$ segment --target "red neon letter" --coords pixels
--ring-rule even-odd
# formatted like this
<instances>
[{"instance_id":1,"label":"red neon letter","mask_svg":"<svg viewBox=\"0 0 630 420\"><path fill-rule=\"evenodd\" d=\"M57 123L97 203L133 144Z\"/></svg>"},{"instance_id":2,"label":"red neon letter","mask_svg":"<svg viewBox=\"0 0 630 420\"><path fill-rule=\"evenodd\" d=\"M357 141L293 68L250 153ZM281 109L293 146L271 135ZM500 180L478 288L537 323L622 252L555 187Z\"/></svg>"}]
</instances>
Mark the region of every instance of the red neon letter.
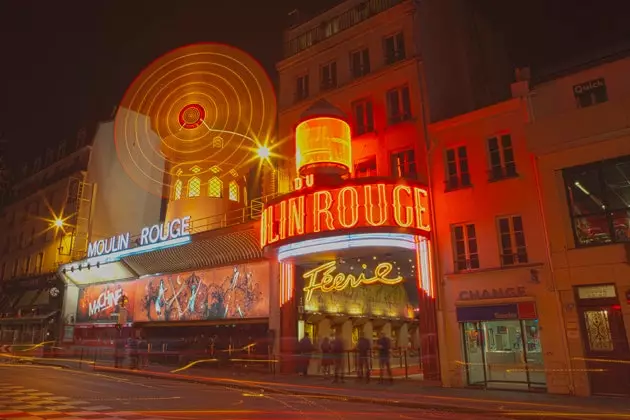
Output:
<instances>
[{"instance_id":1,"label":"red neon letter","mask_svg":"<svg viewBox=\"0 0 630 420\"><path fill-rule=\"evenodd\" d=\"M358 222L358 194L355 188L356 187L348 186L340 190L337 197L338 203L337 209L338 211L338 218L339 224L345 228L353 228ZM349 212L349 218L348 215L348 210Z\"/></svg>"},{"instance_id":2,"label":"red neon letter","mask_svg":"<svg viewBox=\"0 0 630 420\"><path fill-rule=\"evenodd\" d=\"M260 227L260 242L261 248L264 248L267 243L266 218L267 209L263 209L261 216Z\"/></svg>"},{"instance_id":3,"label":"red neon letter","mask_svg":"<svg viewBox=\"0 0 630 420\"><path fill-rule=\"evenodd\" d=\"M414 186L414 204L416 216L416 228L427 231L431 230L429 221L428 220L427 208L425 204L428 200L428 195L426 190Z\"/></svg>"},{"instance_id":4,"label":"red neon letter","mask_svg":"<svg viewBox=\"0 0 630 420\"><path fill-rule=\"evenodd\" d=\"M380 226L386 223L388 216L386 195L385 184L377 184L378 198L378 204L375 206L372 199L372 185L364 185L365 201L365 206L366 220L369 225L376 226ZM380 219L375 222L374 215L374 208L378 206Z\"/></svg>"},{"instance_id":5,"label":"red neon letter","mask_svg":"<svg viewBox=\"0 0 630 420\"><path fill-rule=\"evenodd\" d=\"M333 231L335 229L333 223L333 217L330 208L332 204L332 194L328 191L319 191L314 193L314 212L313 210L314 218L314 232L321 232L321 215L324 214L325 216L325 222L327 230ZM321 204L321 200L322 196L324 199L324 205Z\"/></svg>"},{"instance_id":6,"label":"red neon letter","mask_svg":"<svg viewBox=\"0 0 630 420\"><path fill-rule=\"evenodd\" d=\"M280 202L280 213L279 222L280 238L281 240L286 239L287 229L287 204L286 200L284 200Z\"/></svg>"},{"instance_id":7,"label":"red neon letter","mask_svg":"<svg viewBox=\"0 0 630 420\"><path fill-rule=\"evenodd\" d=\"M279 239L279 235L276 233L274 233L274 227L275 223L274 214L274 204L267 208L267 213L266 220L267 222L268 244L276 243Z\"/></svg>"},{"instance_id":8,"label":"red neon letter","mask_svg":"<svg viewBox=\"0 0 630 420\"><path fill-rule=\"evenodd\" d=\"M407 205L403 206L401 198L401 194L403 191L408 195L410 199L412 195L410 187L402 185L397 185L393 190L394 219L398 226L403 227L408 227L412 225L413 221L413 213L412 206ZM402 216L402 210L404 206L405 211L405 215L404 222Z\"/></svg>"},{"instance_id":9,"label":"red neon letter","mask_svg":"<svg viewBox=\"0 0 630 420\"><path fill-rule=\"evenodd\" d=\"M300 235L304 234L304 224L305 204L305 200L304 195L296 198L294 197L289 199L289 237L296 235Z\"/></svg>"}]
</instances>

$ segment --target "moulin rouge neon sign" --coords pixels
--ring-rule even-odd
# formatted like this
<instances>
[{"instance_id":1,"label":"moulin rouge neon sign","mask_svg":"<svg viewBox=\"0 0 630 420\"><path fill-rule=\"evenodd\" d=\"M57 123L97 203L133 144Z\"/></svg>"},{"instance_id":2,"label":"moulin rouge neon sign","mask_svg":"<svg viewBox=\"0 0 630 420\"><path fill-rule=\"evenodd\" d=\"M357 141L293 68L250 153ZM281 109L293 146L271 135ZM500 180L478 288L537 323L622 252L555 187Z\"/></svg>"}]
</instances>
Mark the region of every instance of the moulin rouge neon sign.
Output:
<instances>
[{"instance_id":1,"label":"moulin rouge neon sign","mask_svg":"<svg viewBox=\"0 0 630 420\"><path fill-rule=\"evenodd\" d=\"M334 291L342 291L350 287L356 288L362 285L369 285L379 283L387 285L395 285L400 283L404 280L402 276L392 277L388 277L393 269L393 264L388 262L379 263L374 270L374 275L368 279L364 272L357 276L350 274L339 273L333 274L337 268L336 261L331 261L307 272L302 276L308 283L304 288L306 302L310 301L314 291L319 290L323 293L328 293Z\"/></svg>"},{"instance_id":2,"label":"moulin rouge neon sign","mask_svg":"<svg viewBox=\"0 0 630 420\"><path fill-rule=\"evenodd\" d=\"M363 228L403 228L421 233L430 233L428 193L425 187L386 181L384 182L347 185L339 188L313 191L309 189L299 190L264 209L261 222L260 237L261 248L270 245L278 245L285 241L298 238L305 235Z\"/></svg>"}]
</instances>

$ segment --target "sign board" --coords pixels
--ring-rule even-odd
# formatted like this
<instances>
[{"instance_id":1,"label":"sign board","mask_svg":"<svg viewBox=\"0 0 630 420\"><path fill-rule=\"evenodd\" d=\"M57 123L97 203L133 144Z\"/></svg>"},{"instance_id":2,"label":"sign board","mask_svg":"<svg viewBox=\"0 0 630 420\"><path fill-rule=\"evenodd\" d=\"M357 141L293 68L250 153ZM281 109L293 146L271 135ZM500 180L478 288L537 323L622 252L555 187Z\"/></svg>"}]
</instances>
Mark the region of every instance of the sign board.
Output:
<instances>
[{"instance_id":1,"label":"sign board","mask_svg":"<svg viewBox=\"0 0 630 420\"><path fill-rule=\"evenodd\" d=\"M190 215L182 218L177 218L165 223L142 228L138 246L140 247L158 243L190 235ZM107 239L101 239L93 242L88 245L88 258L106 255L125 250L130 248L130 233L118 234Z\"/></svg>"},{"instance_id":2,"label":"sign board","mask_svg":"<svg viewBox=\"0 0 630 420\"><path fill-rule=\"evenodd\" d=\"M511 288L501 288L470 290L464 290L459 293L459 300L476 300L493 299L510 298L526 296L526 288L521 286L517 287Z\"/></svg>"},{"instance_id":3,"label":"sign board","mask_svg":"<svg viewBox=\"0 0 630 420\"><path fill-rule=\"evenodd\" d=\"M456 308L457 318L458 322L472 322L485 321L500 320L537 319L537 314L535 302L522 302L524 303L499 305L477 306L462 306Z\"/></svg>"}]
</instances>

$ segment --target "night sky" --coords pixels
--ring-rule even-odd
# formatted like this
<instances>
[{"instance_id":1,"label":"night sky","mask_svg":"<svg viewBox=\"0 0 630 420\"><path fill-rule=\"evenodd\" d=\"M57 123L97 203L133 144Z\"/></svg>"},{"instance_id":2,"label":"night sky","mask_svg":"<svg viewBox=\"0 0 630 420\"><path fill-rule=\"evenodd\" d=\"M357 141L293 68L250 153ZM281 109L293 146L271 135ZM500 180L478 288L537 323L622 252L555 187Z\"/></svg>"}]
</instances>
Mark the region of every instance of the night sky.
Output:
<instances>
[{"instance_id":1,"label":"night sky","mask_svg":"<svg viewBox=\"0 0 630 420\"><path fill-rule=\"evenodd\" d=\"M80 127L91 122L108 118L127 87L144 67L157 57L179 46L197 42L225 42L246 50L259 60L275 80L274 63L281 58L282 48L281 36L287 22L287 13L296 8L311 13L335 4L338 0L233 0L227 1L197 0L56 0L0 0L0 134L9 144L9 162L32 158L24 153L58 142L64 138L73 138ZM470 0L477 2L480 10L488 16L505 37L514 66L531 65L534 71L552 65L566 63L577 56L586 56L593 51L604 52L603 46L630 45L630 27L625 0Z\"/></svg>"}]
</instances>

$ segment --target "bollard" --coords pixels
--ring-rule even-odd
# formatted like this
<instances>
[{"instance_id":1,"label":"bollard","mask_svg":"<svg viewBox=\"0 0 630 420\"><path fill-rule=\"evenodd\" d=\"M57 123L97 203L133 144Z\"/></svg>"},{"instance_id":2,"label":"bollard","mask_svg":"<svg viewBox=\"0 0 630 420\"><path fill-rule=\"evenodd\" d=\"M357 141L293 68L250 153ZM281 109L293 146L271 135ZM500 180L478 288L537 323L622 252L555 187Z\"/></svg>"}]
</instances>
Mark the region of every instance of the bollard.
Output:
<instances>
[{"instance_id":1,"label":"bollard","mask_svg":"<svg viewBox=\"0 0 630 420\"><path fill-rule=\"evenodd\" d=\"M409 379L408 370L408 361L407 352L405 349L404 358L405 376L406 379Z\"/></svg>"}]
</instances>

